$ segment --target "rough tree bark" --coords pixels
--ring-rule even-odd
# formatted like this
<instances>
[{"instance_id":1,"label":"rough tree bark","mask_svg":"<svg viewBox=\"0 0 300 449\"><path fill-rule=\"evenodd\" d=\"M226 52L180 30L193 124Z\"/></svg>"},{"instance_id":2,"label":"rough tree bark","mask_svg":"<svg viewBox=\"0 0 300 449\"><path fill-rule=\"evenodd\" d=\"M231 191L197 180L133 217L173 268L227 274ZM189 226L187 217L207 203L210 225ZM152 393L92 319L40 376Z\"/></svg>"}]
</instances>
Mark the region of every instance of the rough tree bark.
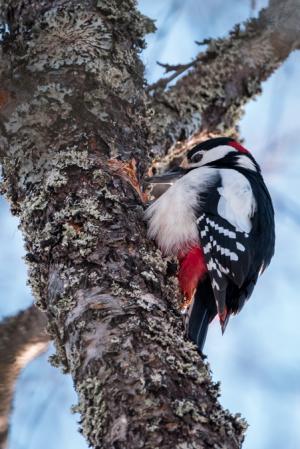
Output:
<instances>
[{"instance_id":1,"label":"rough tree bark","mask_svg":"<svg viewBox=\"0 0 300 449\"><path fill-rule=\"evenodd\" d=\"M178 302L174 269L146 239L141 200L123 174L107 162L113 157L136 166L139 178L148 170L152 158L163 157L174 142L200 138L211 132L234 133L243 103L260 91L260 85L299 44L299 10L293 11L299 0L274 0L258 19L250 21L243 31L235 30L228 39L211 41L206 52L198 57L193 69L170 90L158 89L153 97L146 93L142 65L138 57L145 33L153 30L153 23L137 11L134 0L8 0L0 2L2 16L10 31L3 41L0 68L1 91L0 96L1 155L4 176L3 189L11 204L12 212L19 215L21 228L26 242L29 278L37 303L47 313L49 329L58 350L53 362L71 373L79 398L78 409L81 414L81 429L94 448L157 448L196 449L212 447L233 449L241 446L246 425L243 420L222 409L217 401L218 387L212 383L208 370L191 343L186 341L177 307Z\"/></svg>"},{"instance_id":2,"label":"rough tree bark","mask_svg":"<svg viewBox=\"0 0 300 449\"><path fill-rule=\"evenodd\" d=\"M16 381L19 374L23 367L48 348L49 337L46 332L46 315L34 306L31 307L15 316L4 320L0 324L0 449L6 449L9 426L9 419L12 407L13 395Z\"/></svg>"}]
</instances>

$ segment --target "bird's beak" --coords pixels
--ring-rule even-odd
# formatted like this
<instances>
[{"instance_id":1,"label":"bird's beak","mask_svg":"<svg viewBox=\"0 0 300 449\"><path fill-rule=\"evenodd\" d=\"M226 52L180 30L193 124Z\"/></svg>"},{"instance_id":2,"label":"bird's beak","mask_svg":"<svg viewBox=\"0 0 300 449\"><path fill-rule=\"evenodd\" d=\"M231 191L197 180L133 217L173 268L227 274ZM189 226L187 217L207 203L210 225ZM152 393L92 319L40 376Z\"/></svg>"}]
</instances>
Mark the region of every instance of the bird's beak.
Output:
<instances>
[{"instance_id":1,"label":"bird's beak","mask_svg":"<svg viewBox=\"0 0 300 449\"><path fill-rule=\"evenodd\" d=\"M180 166L180 167L173 168L173 169L162 174L151 177L146 178L145 181L151 183L162 183L166 182L171 183L169 182L174 182L181 177L186 174L187 170L184 168Z\"/></svg>"},{"instance_id":2,"label":"bird's beak","mask_svg":"<svg viewBox=\"0 0 300 449\"><path fill-rule=\"evenodd\" d=\"M149 177L145 179L145 188L151 200L152 199L156 199L164 193L172 185L181 177L186 174L188 170L182 167L177 167L158 176Z\"/></svg>"}]
</instances>

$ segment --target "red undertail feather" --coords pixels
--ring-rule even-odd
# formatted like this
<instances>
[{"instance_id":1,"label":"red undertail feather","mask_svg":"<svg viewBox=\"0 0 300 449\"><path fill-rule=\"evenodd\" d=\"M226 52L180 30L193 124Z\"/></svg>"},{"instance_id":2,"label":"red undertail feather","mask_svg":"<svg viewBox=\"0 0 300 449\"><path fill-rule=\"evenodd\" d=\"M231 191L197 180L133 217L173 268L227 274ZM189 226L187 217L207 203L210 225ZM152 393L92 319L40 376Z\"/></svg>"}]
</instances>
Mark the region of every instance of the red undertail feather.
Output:
<instances>
[{"instance_id":1,"label":"red undertail feather","mask_svg":"<svg viewBox=\"0 0 300 449\"><path fill-rule=\"evenodd\" d=\"M207 267L204 256L203 249L199 246L192 247L185 255L178 254L178 258L180 266L179 268L178 277L180 288L183 294L185 299L182 306L189 305L193 299L194 294L196 289L199 282L204 276L207 272Z\"/></svg>"}]
</instances>

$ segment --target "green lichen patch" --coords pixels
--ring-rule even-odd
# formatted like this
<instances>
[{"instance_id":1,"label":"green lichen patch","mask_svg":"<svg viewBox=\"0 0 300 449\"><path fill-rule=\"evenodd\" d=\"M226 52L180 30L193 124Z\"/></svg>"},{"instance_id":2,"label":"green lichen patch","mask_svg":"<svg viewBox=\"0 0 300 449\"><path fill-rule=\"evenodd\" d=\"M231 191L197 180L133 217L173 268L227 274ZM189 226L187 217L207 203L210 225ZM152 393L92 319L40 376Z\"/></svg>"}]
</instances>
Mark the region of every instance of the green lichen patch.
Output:
<instances>
[{"instance_id":1,"label":"green lichen patch","mask_svg":"<svg viewBox=\"0 0 300 449\"><path fill-rule=\"evenodd\" d=\"M39 72L48 69L57 70L64 66L84 66L85 70L94 73L103 69L102 58L110 52L112 39L110 31L101 17L97 15L85 10L83 6L77 5L67 11L59 8L54 8L45 13L42 17L40 23L31 30L31 38L28 42L28 48L26 58L29 62L27 67L30 71Z\"/></svg>"},{"instance_id":2,"label":"green lichen patch","mask_svg":"<svg viewBox=\"0 0 300 449\"><path fill-rule=\"evenodd\" d=\"M143 39L144 35L155 31L155 26L153 21L139 12L136 8L137 4L136 0L128 0L125 5L123 2L123 8L120 8L120 4L118 0L97 0L97 6L102 13L112 22L114 26L122 29L135 43L138 47L144 48L145 44Z\"/></svg>"},{"instance_id":3,"label":"green lichen patch","mask_svg":"<svg viewBox=\"0 0 300 449\"><path fill-rule=\"evenodd\" d=\"M173 405L175 414L181 418L188 414L191 414L192 418L195 422L204 423L208 423L209 419L205 414L205 409L203 414L199 413L199 405L195 403L196 402L189 400L185 399L183 400L176 400Z\"/></svg>"},{"instance_id":4,"label":"green lichen patch","mask_svg":"<svg viewBox=\"0 0 300 449\"><path fill-rule=\"evenodd\" d=\"M79 398L79 402L75 409L81 414L80 427L82 432L94 446L98 446L106 427L107 417L108 419L107 410L108 408L102 392L103 386L100 379L97 377L89 377L81 380L77 387L77 391Z\"/></svg>"}]
</instances>

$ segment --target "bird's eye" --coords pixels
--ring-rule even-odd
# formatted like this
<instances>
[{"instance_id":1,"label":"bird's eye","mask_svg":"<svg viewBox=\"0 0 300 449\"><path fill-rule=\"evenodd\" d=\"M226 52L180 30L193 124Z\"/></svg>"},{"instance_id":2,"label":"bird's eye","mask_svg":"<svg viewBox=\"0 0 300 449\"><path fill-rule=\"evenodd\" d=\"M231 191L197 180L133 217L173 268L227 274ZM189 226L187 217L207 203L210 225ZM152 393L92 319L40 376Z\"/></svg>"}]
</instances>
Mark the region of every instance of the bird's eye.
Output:
<instances>
[{"instance_id":1,"label":"bird's eye","mask_svg":"<svg viewBox=\"0 0 300 449\"><path fill-rule=\"evenodd\" d=\"M195 155L192 159L193 163L196 163L201 161L203 157L203 154L199 152L200 153L195 154Z\"/></svg>"}]
</instances>

